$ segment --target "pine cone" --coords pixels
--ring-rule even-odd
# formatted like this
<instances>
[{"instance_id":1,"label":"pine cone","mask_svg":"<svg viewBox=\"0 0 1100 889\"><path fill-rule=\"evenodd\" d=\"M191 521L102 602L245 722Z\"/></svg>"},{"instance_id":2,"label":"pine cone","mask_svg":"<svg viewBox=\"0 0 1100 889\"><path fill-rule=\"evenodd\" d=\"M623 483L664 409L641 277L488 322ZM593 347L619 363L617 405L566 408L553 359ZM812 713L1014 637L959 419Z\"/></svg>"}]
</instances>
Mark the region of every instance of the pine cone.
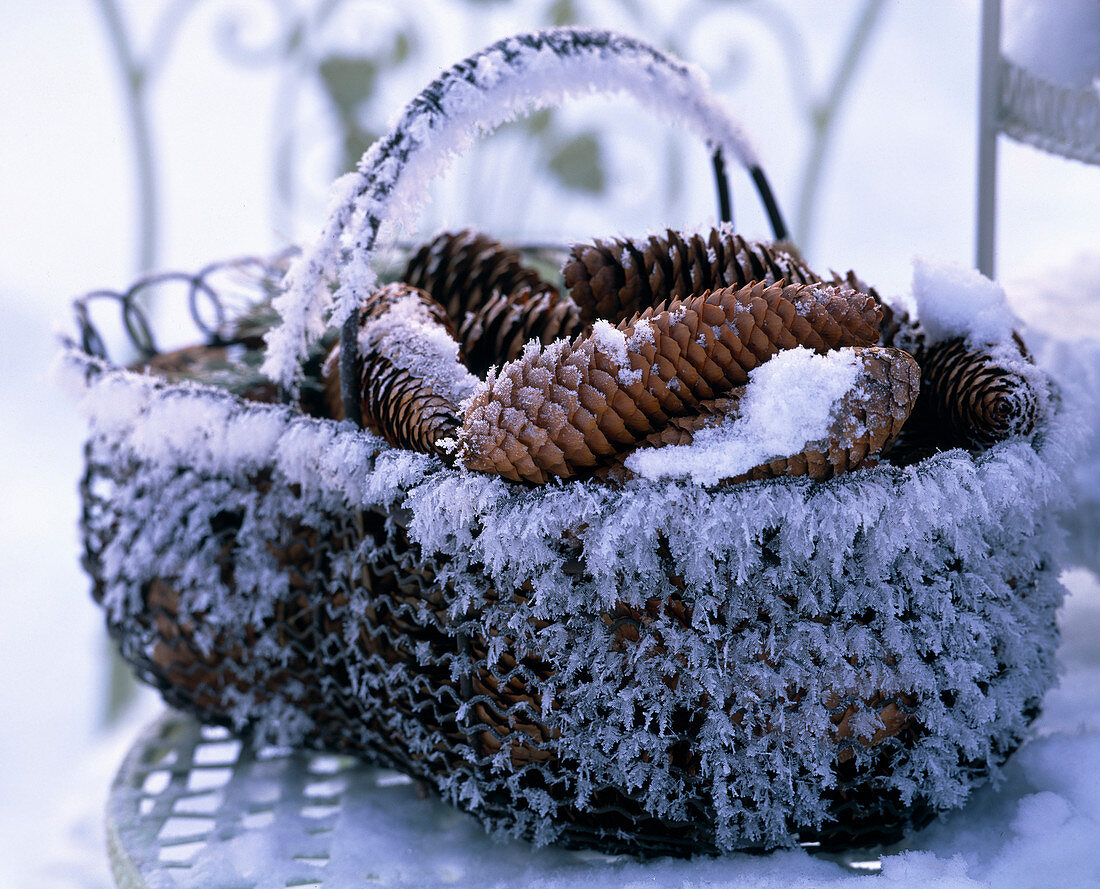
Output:
<instances>
[{"instance_id":1,"label":"pine cone","mask_svg":"<svg viewBox=\"0 0 1100 889\"><path fill-rule=\"evenodd\" d=\"M697 413L670 418L666 426L642 440L637 447L644 448L690 445L694 440L694 435L702 429L719 426L726 418L737 417L747 386L740 386L731 390L723 397L700 402L696 407ZM620 465L633 450L618 456L614 465Z\"/></svg>"},{"instance_id":2,"label":"pine cone","mask_svg":"<svg viewBox=\"0 0 1100 889\"><path fill-rule=\"evenodd\" d=\"M338 340L332 347L322 366L322 400L325 407L325 417L339 421L346 419L346 414L343 401L340 374L340 344Z\"/></svg>"},{"instance_id":3,"label":"pine cone","mask_svg":"<svg viewBox=\"0 0 1100 889\"><path fill-rule=\"evenodd\" d=\"M783 349L805 346L821 352L837 347L874 344L878 336L878 311L868 296L823 285L757 285L726 288L650 310L617 329L598 321L592 335L574 345L561 341L544 350L529 347L520 358L491 375L470 402L461 435L461 458L469 469L498 473L509 479L543 483L554 475L569 478L608 462L666 425L671 417L683 415L747 382L747 372Z\"/></svg>"},{"instance_id":4,"label":"pine cone","mask_svg":"<svg viewBox=\"0 0 1100 889\"><path fill-rule=\"evenodd\" d=\"M443 456L440 440L455 436L460 426L456 403L468 393L474 382L460 362L454 328L442 307L424 291L403 284L389 284L374 293L360 311L358 373L360 381L360 406L363 423L395 446ZM325 362L324 386L330 407L338 418L344 415L339 403L339 344Z\"/></svg>"},{"instance_id":5,"label":"pine cone","mask_svg":"<svg viewBox=\"0 0 1100 889\"><path fill-rule=\"evenodd\" d=\"M1013 436L1030 434L1034 429L1038 411L1038 396L1028 379L1007 365L1021 361L1031 363L1032 359L1018 333L1013 332L1012 339L1015 355L1000 357L991 348L970 349L962 337L929 344L923 326L905 311L895 312L889 326L884 325L884 341L910 352L917 360L922 370L922 392L904 435L904 445L915 459L948 447L984 448Z\"/></svg>"},{"instance_id":6,"label":"pine cone","mask_svg":"<svg viewBox=\"0 0 1100 889\"><path fill-rule=\"evenodd\" d=\"M526 290L533 294L554 290L553 286L542 280L537 271L524 265L519 253L506 247L488 236L469 229L454 233L441 233L411 257L402 280L409 285L424 290L440 303L455 324L461 325L468 314L478 311L497 293L506 295Z\"/></svg>"},{"instance_id":7,"label":"pine cone","mask_svg":"<svg viewBox=\"0 0 1100 889\"><path fill-rule=\"evenodd\" d=\"M463 319L459 334L471 373L483 377L491 366L504 364L518 357L529 340L536 339L545 346L562 337L571 339L581 333L585 325L579 318L579 311L572 299L551 289L534 290L526 285L518 291L507 293L495 292L481 308Z\"/></svg>"},{"instance_id":8,"label":"pine cone","mask_svg":"<svg viewBox=\"0 0 1100 889\"><path fill-rule=\"evenodd\" d=\"M832 275L832 283L837 286L844 287L869 295L880 308L882 313L880 343L886 346L893 346L892 339L899 329L902 319L895 319L895 313L892 307L882 300L877 290L869 285L853 271L849 270L845 275L841 276L833 270Z\"/></svg>"},{"instance_id":9,"label":"pine cone","mask_svg":"<svg viewBox=\"0 0 1100 889\"><path fill-rule=\"evenodd\" d=\"M970 349L962 338L941 342L919 350L917 356L923 375L922 392L913 416L915 431L926 430L935 436L941 446L987 447L1015 435L1028 435L1034 430L1037 413L1037 394L1027 379L989 351ZM1028 358L1022 343L1017 335L1015 339L1022 359Z\"/></svg>"},{"instance_id":10,"label":"pine cone","mask_svg":"<svg viewBox=\"0 0 1100 889\"><path fill-rule=\"evenodd\" d=\"M575 245L562 270L565 284L580 307L583 321L603 318L616 323L665 299L685 299L709 290L761 281L770 284L784 279L789 283L813 283L821 281L801 260L780 246L747 240L722 229L714 229L705 237L699 234L683 235L668 229L665 237L650 236L646 239L620 239Z\"/></svg>"},{"instance_id":11,"label":"pine cone","mask_svg":"<svg viewBox=\"0 0 1100 889\"><path fill-rule=\"evenodd\" d=\"M827 479L862 466L873 466L898 438L917 401L920 390L920 370L916 361L905 351L889 348L873 347L858 350L863 366L856 384L844 397L836 410L836 417L825 439L811 444L797 455L781 458L750 470L744 480L787 476L809 475L813 479Z\"/></svg>"},{"instance_id":12,"label":"pine cone","mask_svg":"<svg viewBox=\"0 0 1100 889\"><path fill-rule=\"evenodd\" d=\"M862 466L871 466L896 440L918 397L920 374L916 361L906 352L896 349L870 347L855 349L862 363L857 382L836 407L834 420L826 438L809 444L797 454L780 456L731 479L730 483L784 476L808 476L817 480L824 480ZM697 414L672 419L666 427L642 440L638 448L691 444L699 430L731 422L736 423L747 387L741 386L731 391L727 397L701 403ZM628 479L634 476L623 464L630 454L622 454L607 475L616 480Z\"/></svg>"}]
</instances>

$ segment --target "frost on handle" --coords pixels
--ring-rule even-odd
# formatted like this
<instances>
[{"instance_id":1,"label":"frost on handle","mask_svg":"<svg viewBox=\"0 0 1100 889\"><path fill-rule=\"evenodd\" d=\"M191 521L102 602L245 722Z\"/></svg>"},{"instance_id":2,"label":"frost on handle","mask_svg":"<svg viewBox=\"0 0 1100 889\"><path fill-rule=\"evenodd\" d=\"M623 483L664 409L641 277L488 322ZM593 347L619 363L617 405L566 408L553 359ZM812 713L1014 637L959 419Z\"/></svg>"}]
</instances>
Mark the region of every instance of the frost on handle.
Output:
<instances>
[{"instance_id":1,"label":"frost on handle","mask_svg":"<svg viewBox=\"0 0 1100 889\"><path fill-rule=\"evenodd\" d=\"M297 382L301 357L328 324L338 326L357 310L377 283L370 263L383 221L396 226L410 225L427 195L427 184L478 136L527 111L556 104L566 98L591 92L623 93L679 127L687 127L709 146L752 167L758 161L742 130L709 91L702 72L641 42L612 32L563 28L520 35L500 40L444 72L408 104L391 132L373 145L360 162L359 171L339 179L321 237L301 255L287 276L287 291L275 301L284 321L268 337L269 352L263 370L274 380L288 386ZM334 298L328 286L339 281Z\"/></svg>"}]
</instances>

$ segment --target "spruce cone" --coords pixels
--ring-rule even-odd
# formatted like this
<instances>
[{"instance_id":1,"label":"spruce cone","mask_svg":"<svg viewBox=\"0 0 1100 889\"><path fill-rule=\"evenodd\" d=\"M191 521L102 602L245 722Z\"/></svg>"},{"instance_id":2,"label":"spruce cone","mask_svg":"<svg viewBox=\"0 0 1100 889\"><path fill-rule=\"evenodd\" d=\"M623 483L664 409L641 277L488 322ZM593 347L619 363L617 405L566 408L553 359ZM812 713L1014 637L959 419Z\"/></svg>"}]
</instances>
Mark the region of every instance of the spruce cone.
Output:
<instances>
[{"instance_id":1,"label":"spruce cone","mask_svg":"<svg viewBox=\"0 0 1100 889\"><path fill-rule=\"evenodd\" d=\"M736 417L747 386L740 386L731 390L723 397L700 402L696 407L697 413L671 418L666 426L642 440L637 447L647 448L690 445L694 440L694 435L702 429L718 426L727 418ZM620 466L633 450L618 456L614 465ZM622 478L629 478L631 474L627 473Z\"/></svg>"},{"instance_id":2,"label":"spruce cone","mask_svg":"<svg viewBox=\"0 0 1100 889\"><path fill-rule=\"evenodd\" d=\"M455 436L460 426L456 405L476 383L460 363L454 328L442 307L423 291L404 284L390 284L375 292L360 311L358 372L360 381L360 407L364 424L395 446L442 456L441 439ZM339 400L339 347L337 343L325 364L324 390L337 419L343 416L342 408L331 403Z\"/></svg>"},{"instance_id":3,"label":"spruce cone","mask_svg":"<svg viewBox=\"0 0 1100 889\"><path fill-rule=\"evenodd\" d=\"M834 421L824 440L810 443L797 454L780 456L729 479L730 483L784 476L808 476L817 480L827 479L862 466L873 466L898 437L918 398L920 374L916 361L905 351L890 348L870 347L855 349L863 365L857 381L836 407ZM699 430L731 421L736 422L747 386L731 390L727 397L701 403L697 414L672 419L666 427L642 440L638 448L690 445ZM608 475L621 481L634 476L623 464L630 454L622 454Z\"/></svg>"},{"instance_id":4,"label":"spruce cone","mask_svg":"<svg viewBox=\"0 0 1100 889\"><path fill-rule=\"evenodd\" d=\"M1031 362L1031 357L1018 333L1013 333L1013 345L1016 355L1007 359L998 356L991 347L972 349L961 337L929 344L923 326L905 311L894 312L890 326L884 325L883 341L912 353L922 369L921 395L905 432L904 445L912 450L915 458L948 447L984 448L1016 435L1029 435L1034 429L1038 411L1038 397L1029 380L1008 365L1020 361Z\"/></svg>"},{"instance_id":5,"label":"spruce cone","mask_svg":"<svg viewBox=\"0 0 1100 889\"><path fill-rule=\"evenodd\" d=\"M497 473L509 479L543 483L553 476L569 478L609 462L667 424L670 418L697 411L699 404L719 397L747 381L747 372L783 349L805 346L821 352L837 347L874 344L878 337L879 313L868 296L823 285L758 285L726 288L650 310L619 329L598 321L591 336L573 345L561 340L545 350L529 347L520 358L489 377L470 402L461 434L461 457L467 468Z\"/></svg>"},{"instance_id":6,"label":"spruce cone","mask_svg":"<svg viewBox=\"0 0 1100 889\"><path fill-rule=\"evenodd\" d=\"M784 278L789 283L814 283L822 281L801 260L780 246L747 240L722 229L713 229L708 236L693 234L686 236L668 229L665 237L650 236L646 239L620 239L575 245L562 270L566 286L581 309L581 317L586 321L602 318L616 323L666 299L685 299L708 290L757 282L775 283Z\"/></svg>"},{"instance_id":7,"label":"spruce cone","mask_svg":"<svg viewBox=\"0 0 1100 889\"><path fill-rule=\"evenodd\" d=\"M456 325L461 325L468 314L478 311L497 293L506 295L526 290L533 294L554 290L553 286L543 281L537 271L524 265L518 252L505 248L502 244L488 236L471 230L440 234L411 257L403 277L405 283L424 290L443 306L447 314Z\"/></svg>"},{"instance_id":8,"label":"spruce cone","mask_svg":"<svg viewBox=\"0 0 1100 889\"><path fill-rule=\"evenodd\" d=\"M882 313L880 343L887 346L892 346L893 335L898 331L901 320L895 318L895 313L891 306L882 300L878 292L864 281L850 269L843 277L832 271L832 283L837 286L852 289L870 296L880 308Z\"/></svg>"},{"instance_id":9,"label":"spruce cone","mask_svg":"<svg viewBox=\"0 0 1100 889\"><path fill-rule=\"evenodd\" d=\"M912 419L917 430L929 430L943 446L987 447L1015 435L1028 435L1034 430L1037 412L1037 395L1026 378L1008 367L990 351L970 349L962 338L941 342L920 350L917 355L923 374L922 392ZM1022 343L1016 336L1022 359L1026 357Z\"/></svg>"},{"instance_id":10,"label":"spruce cone","mask_svg":"<svg viewBox=\"0 0 1100 889\"><path fill-rule=\"evenodd\" d=\"M551 289L534 290L525 285L519 291L493 294L481 308L465 317L460 327L459 334L471 373L483 377L491 366L504 364L518 357L529 340L536 339L545 346L562 337L571 339L581 333L585 326L579 317L579 311L573 300Z\"/></svg>"}]
</instances>

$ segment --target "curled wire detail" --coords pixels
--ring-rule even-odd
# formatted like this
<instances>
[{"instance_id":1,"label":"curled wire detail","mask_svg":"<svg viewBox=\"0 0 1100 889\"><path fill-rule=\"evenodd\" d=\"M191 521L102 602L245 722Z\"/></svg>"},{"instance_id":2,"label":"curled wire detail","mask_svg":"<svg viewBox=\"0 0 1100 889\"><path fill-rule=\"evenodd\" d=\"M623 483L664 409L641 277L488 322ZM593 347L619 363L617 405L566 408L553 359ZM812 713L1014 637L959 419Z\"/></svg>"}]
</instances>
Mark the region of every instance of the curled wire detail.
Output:
<instances>
[{"instance_id":1,"label":"curled wire detail","mask_svg":"<svg viewBox=\"0 0 1100 889\"><path fill-rule=\"evenodd\" d=\"M233 316L228 306L230 282L223 279L227 272L241 275L245 286L256 299L267 296L279 286L290 259L299 251L292 246L266 258L248 256L213 262L193 273L174 271L154 273L140 277L124 290L98 289L76 298L72 303L78 337L75 345L91 356L110 362L107 345L90 307L97 303L112 302L117 305L123 329L129 342L144 361L160 353L150 318L150 308L159 290L166 285L175 284L182 285L192 323L207 345L223 345L227 324Z\"/></svg>"}]
</instances>

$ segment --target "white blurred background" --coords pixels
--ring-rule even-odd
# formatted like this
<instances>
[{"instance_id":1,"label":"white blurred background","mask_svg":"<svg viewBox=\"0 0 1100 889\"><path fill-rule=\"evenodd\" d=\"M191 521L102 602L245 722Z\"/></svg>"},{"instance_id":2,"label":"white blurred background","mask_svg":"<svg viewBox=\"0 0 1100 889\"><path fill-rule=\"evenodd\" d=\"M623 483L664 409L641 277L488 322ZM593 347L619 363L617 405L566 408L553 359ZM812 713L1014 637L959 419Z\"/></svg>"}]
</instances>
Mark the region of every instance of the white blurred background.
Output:
<instances>
[{"instance_id":1,"label":"white blurred background","mask_svg":"<svg viewBox=\"0 0 1100 889\"><path fill-rule=\"evenodd\" d=\"M789 221L813 265L857 272L887 294L906 290L914 254L970 264L973 255L979 13L977 0L662 2L655 0L425 0L415 4L320 0L53 0L0 5L0 559L4 606L0 644L0 886L109 886L98 822L113 769L135 728L157 703L113 681L105 633L79 565L77 496L82 430L73 408L47 376L59 329L70 329L68 301L89 288L123 287L145 267L191 270L219 257L262 253L307 237L320 226L327 184L407 100L441 69L500 36L561 21L618 28L674 51L702 67L753 137ZM623 103L586 101L528 127L513 127L485 141L443 179L421 230L478 223L498 236L566 240L712 221L715 211L707 157L700 147ZM1001 140L998 273L1023 317L1050 326L1045 307L1027 302L1038 281L1072 289L1075 270L1088 269L1095 284L1100 236L1100 171ZM769 234L745 176L733 175L737 227L750 236ZM141 126L148 128L145 147L134 148ZM1095 325L1094 305L1079 324Z\"/></svg>"}]
</instances>

